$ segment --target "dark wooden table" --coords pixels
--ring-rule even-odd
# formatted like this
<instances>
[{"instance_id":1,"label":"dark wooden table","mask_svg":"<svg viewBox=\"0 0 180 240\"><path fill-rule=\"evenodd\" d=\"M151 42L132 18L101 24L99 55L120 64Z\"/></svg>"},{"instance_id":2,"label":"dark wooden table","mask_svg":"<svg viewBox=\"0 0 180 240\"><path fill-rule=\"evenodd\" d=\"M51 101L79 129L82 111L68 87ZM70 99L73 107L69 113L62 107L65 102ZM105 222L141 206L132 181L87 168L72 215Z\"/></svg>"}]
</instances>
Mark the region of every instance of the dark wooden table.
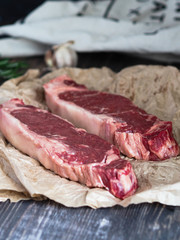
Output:
<instances>
[{"instance_id":1,"label":"dark wooden table","mask_svg":"<svg viewBox=\"0 0 180 240\"><path fill-rule=\"evenodd\" d=\"M105 208L94 210L87 207L77 208L68 208L49 200L41 202L29 201L23 201L16 203L5 202L0 204L0 240L10 239L13 240L40 240L38 239L47 240L53 239L70 240L70 239L85 240L99 239L106 240L129 240L133 239L150 240L176 240L180 239L180 207L166 206L158 203L150 204L146 204L132 205L126 208L118 206L110 208ZM117 72L125 67L140 64L166 64L126 55L118 53L84 53L79 54L79 60L78 67L84 68L93 67L99 67L106 66ZM29 64L30 67L39 67L43 74L45 67L42 57L33 58L25 59ZM180 65L171 64L179 68Z\"/></svg>"}]
</instances>

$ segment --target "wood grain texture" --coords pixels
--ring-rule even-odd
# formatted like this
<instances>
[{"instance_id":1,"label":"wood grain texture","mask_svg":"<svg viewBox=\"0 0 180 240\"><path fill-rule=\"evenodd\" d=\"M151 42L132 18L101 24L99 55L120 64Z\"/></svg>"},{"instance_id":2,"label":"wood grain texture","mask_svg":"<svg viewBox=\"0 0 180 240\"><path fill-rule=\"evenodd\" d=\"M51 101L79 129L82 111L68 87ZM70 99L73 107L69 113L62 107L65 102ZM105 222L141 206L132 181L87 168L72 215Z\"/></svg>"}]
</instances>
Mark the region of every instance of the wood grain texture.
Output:
<instances>
[{"instance_id":1,"label":"wood grain texture","mask_svg":"<svg viewBox=\"0 0 180 240\"><path fill-rule=\"evenodd\" d=\"M119 206L108 208L94 210L87 207L73 209L75 208L67 208L52 201L34 202L36 201L23 201L16 203L11 203L8 201L0 204L0 240L49 240L53 239L69 240L73 239L82 240L135 240L180 240L180 207L174 207L164 206L158 203L150 204L146 204L132 205L127 208L123 208ZM117 72L125 67L137 64L159 64L161 63L130 56L118 53L114 53L83 53L79 54L79 62L78 67L85 68L106 66ZM29 58L28 61L30 67L39 66L43 73L45 70L45 66L42 58Z\"/></svg>"},{"instance_id":2,"label":"wood grain texture","mask_svg":"<svg viewBox=\"0 0 180 240\"><path fill-rule=\"evenodd\" d=\"M0 203L0 240L8 239L13 240L22 240L59 239L63 240L78 239L89 240L96 239L100 240L119 239L121 240L144 239L148 240L157 239L167 240L166 239L176 240L180 239L180 207L169 207L158 204L146 204L134 205L127 208L117 207L94 210L86 207L76 209L74 208L67 208L54 202L50 201L37 202L33 201L23 201L14 204L7 201L4 203Z\"/></svg>"}]
</instances>

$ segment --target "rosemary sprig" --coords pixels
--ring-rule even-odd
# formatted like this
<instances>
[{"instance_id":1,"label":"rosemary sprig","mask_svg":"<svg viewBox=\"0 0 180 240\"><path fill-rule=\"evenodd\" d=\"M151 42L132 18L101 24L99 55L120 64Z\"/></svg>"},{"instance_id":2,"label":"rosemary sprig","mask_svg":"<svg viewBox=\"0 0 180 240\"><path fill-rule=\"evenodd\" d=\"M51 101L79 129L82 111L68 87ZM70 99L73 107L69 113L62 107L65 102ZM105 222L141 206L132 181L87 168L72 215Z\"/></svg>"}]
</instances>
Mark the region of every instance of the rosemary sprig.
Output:
<instances>
[{"instance_id":1,"label":"rosemary sprig","mask_svg":"<svg viewBox=\"0 0 180 240\"><path fill-rule=\"evenodd\" d=\"M0 78L4 80L11 79L11 78L15 78L21 75L25 72L28 67L28 64L26 62L22 61L15 61L17 62L12 61L9 59L1 59L0 62Z\"/></svg>"}]
</instances>

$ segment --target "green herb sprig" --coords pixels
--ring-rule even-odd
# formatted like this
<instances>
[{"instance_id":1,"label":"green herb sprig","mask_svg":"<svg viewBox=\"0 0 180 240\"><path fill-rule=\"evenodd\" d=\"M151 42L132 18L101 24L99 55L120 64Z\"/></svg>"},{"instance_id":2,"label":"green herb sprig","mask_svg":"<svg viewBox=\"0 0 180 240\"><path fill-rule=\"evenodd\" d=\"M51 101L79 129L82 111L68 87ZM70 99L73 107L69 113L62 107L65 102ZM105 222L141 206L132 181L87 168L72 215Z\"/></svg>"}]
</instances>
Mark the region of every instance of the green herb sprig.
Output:
<instances>
[{"instance_id":1,"label":"green herb sprig","mask_svg":"<svg viewBox=\"0 0 180 240\"><path fill-rule=\"evenodd\" d=\"M15 62L8 59L1 59L0 62L0 78L4 80L11 79L11 78L15 78L23 74L28 67L28 64L26 62L22 61L15 61Z\"/></svg>"}]
</instances>

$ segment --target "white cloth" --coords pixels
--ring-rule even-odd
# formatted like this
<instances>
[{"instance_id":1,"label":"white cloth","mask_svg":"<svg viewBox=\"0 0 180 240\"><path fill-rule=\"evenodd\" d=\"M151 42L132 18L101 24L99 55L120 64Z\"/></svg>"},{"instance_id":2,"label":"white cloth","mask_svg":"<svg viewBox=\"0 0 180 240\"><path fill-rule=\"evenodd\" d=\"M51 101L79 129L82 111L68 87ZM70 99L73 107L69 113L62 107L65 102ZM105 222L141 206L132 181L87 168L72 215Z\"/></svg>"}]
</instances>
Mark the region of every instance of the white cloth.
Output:
<instances>
[{"instance_id":1,"label":"white cloth","mask_svg":"<svg viewBox=\"0 0 180 240\"><path fill-rule=\"evenodd\" d=\"M75 40L74 49L80 52L85 51L115 51L142 54L147 56L158 57L166 56L163 60L170 60L180 61L180 4L175 0L130 0L126 1L120 0L102 0L98 1L80 1L76 2L66 1L47 1L40 6L27 16L23 23L19 21L15 24L0 27L0 35L9 34L12 38L7 38L0 39L0 56L4 57L31 56L43 54L50 45L59 44L71 40Z\"/></svg>"}]
</instances>

